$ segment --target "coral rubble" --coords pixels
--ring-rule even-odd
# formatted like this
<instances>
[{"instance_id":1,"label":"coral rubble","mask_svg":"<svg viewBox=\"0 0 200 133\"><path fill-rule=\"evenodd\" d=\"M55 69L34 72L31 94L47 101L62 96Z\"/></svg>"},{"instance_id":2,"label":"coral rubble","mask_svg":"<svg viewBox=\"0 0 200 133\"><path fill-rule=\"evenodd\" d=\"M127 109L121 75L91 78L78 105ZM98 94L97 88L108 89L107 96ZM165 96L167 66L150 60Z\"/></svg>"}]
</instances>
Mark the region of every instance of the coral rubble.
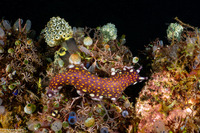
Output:
<instances>
[{"instance_id":1,"label":"coral rubble","mask_svg":"<svg viewBox=\"0 0 200 133\"><path fill-rule=\"evenodd\" d=\"M199 70L200 66L200 54L199 29L183 22L176 18L177 23L171 23L167 30L167 37L170 44L164 44L162 40L157 39L149 44L144 52L147 58L148 63L144 64L144 70L145 66L151 66L151 72L146 73L149 77L136 100L135 106L123 91L128 86L147 79L138 75L142 67L137 63L140 62L138 57L134 57L130 50L124 45L126 41L124 34L120 39L117 33L117 28L111 23L95 28L72 27L64 18L56 17L52 17L42 31L38 40L31 36L31 21L27 20L24 25L22 19L18 19L12 26L7 19L0 22L0 117L0 129L20 129L24 132L29 132L44 133L51 132L60 133L65 132L72 133L78 132L109 133L114 132L119 133L123 132L132 133L139 132L137 133L184 132L199 132L200 126L200 82L199 78L200 74ZM129 85L128 81L132 81Z\"/></svg>"},{"instance_id":2,"label":"coral rubble","mask_svg":"<svg viewBox=\"0 0 200 133\"><path fill-rule=\"evenodd\" d=\"M167 36L171 44L167 45L160 45L162 41L158 39L150 44L147 48L147 52L152 62L151 64L153 72L149 80L141 91L137 100L136 107L136 116L140 118L140 122L138 126L140 132L199 132L199 115L200 111L199 107L200 103L199 76L199 63L198 59L200 47L199 36L200 36L198 28L195 28L182 22L177 18L175 19L180 23L170 24L167 30Z\"/></svg>"}]
</instances>

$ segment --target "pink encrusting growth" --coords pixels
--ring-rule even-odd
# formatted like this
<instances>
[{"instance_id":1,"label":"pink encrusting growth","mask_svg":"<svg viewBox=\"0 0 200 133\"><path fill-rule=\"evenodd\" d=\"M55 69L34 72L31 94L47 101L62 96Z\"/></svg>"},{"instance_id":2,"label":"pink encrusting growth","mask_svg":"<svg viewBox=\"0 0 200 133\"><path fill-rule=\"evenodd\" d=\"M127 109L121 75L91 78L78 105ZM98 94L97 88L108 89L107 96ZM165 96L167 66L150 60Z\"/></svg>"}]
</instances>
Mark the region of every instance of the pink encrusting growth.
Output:
<instances>
[{"instance_id":1,"label":"pink encrusting growth","mask_svg":"<svg viewBox=\"0 0 200 133\"><path fill-rule=\"evenodd\" d=\"M120 97L122 93L129 85L137 83L137 82L145 79L147 78L141 77L139 76L139 72L141 68L137 70L134 70L133 67L124 67L123 71L118 73L112 73L113 76L108 78L102 78L90 73L85 69L81 67L75 67L74 65L70 65L67 71L63 73L61 73L52 78L50 82L48 91L47 93L48 97L51 97L56 93L65 85L70 85L74 86L77 90L78 95L83 95L84 93L88 93L94 101L95 100L100 100L104 97L109 98L114 101L115 101Z\"/></svg>"}]
</instances>

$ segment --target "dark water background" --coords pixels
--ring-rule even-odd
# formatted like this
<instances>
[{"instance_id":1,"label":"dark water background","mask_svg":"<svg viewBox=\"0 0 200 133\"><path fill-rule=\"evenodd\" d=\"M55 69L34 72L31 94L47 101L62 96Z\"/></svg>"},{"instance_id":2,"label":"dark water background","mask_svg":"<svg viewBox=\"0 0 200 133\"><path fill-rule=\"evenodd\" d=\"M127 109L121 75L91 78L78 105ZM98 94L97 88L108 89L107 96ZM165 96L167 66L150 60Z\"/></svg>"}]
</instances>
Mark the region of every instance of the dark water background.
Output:
<instances>
[{"instance_id":1,"label":"dark water background","mask_svg":"<svg viewBox=\"0 0 200 133\"><path fill-rule=\"evenodd\" d=\"M38 1L34 0L17 0L13 1L9 0L0 0L0 17L8 20L13 23L19 18L25 19L30 19L32 22L32 29L36 30L38 36L40 31L44 28L49 19L54 16L59 16L63 18L68 21L71 26L80 27L94 27L101 26L109 22L115 24L118 30L118 37L125 33L127 42L126 44L130 49L133 53L134 57L138 55L138 51L144 50L144 45L146 45L151 41L158 37L163 40L165 45L167 43L166 36L166 30L169 23L174 22L173 18L177 16L184 22L200 28L200 10L199 6L198 1L189 1L180 0L175 1L165 0L167 1L159 0L106 0L108 1L100 0L58 0L42 0ZM139 86L136 85L133 95L133 97L137 96L140 90L138 90Z\"/></svg>"}]
</instances>

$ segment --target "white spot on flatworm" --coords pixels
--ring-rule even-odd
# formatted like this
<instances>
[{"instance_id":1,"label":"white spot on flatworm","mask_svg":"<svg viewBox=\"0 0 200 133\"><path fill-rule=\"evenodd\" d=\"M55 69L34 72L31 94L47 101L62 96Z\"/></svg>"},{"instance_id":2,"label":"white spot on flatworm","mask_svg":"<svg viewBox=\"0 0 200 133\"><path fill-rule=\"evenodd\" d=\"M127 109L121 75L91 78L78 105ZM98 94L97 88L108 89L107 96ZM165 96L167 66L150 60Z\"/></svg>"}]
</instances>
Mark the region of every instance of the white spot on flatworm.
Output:
<instances>
[{"instance_id":1,"label":"white spot on flatworm","mask_svg":"<svg viewBox=\"0 0 200 133\"><path fill-rule=\"evenodd\" d=\"M68 68L73 68L75 66L73 65L69 65Z\"/></svg>"},{"instance_id":2,"label":"white spot on flatworm","mask_svg":"<svg viewBox=\"0 0 200 133\"><path fill-rule=\"evenodd\" d=\"M95 95L91 93L92 94L88 94L92 97L96 96Z\"/></svg>"},{"instance_id":3,"label":"white spot on flatworm","mask_svg":"<svg viewBox=\"0 0 200 133\"><path fill-rule=\"evenodd\" d=\"M115 72L112 72L111 75L115 75Z\"/></svg>"}]
</instances>

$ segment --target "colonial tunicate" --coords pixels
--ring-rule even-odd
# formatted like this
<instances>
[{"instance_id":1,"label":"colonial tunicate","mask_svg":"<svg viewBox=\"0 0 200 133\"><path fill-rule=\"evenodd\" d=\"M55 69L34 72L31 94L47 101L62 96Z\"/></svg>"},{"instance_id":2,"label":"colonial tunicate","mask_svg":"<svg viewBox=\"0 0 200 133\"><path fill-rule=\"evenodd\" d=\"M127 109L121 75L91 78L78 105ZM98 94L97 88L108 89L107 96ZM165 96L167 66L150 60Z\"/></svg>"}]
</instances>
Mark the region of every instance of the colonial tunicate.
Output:
<instances>
[{"instance_id":1,"label":"colonial tunicate","mask_svg":"<svg viewBox=\"0 0 200 133\"><path fill-rule=\"evenodd\" d=\"M115 40L117 37L117 30L114 24L110 23L108 23L105 25L101 28L100 27L101 34L102 32L104 42L107 42L111 40Z\"/></svg>"},{"instance_id":2,"label":"colonial tunicate","mask_svg":"<svg viewBox=\"0 0 200 133\"><path fill-rule=\"evenodd\" d=\"M45 32L44 36L45 38L45 42L51 47L57 46L58 45L62 42L71 38L72 38L73 34L73 32L71 27L62 17L61 19L58 15L58 17L52 17L48 23L47 24L44 30Z\"/></svg>"}]
</instances>

